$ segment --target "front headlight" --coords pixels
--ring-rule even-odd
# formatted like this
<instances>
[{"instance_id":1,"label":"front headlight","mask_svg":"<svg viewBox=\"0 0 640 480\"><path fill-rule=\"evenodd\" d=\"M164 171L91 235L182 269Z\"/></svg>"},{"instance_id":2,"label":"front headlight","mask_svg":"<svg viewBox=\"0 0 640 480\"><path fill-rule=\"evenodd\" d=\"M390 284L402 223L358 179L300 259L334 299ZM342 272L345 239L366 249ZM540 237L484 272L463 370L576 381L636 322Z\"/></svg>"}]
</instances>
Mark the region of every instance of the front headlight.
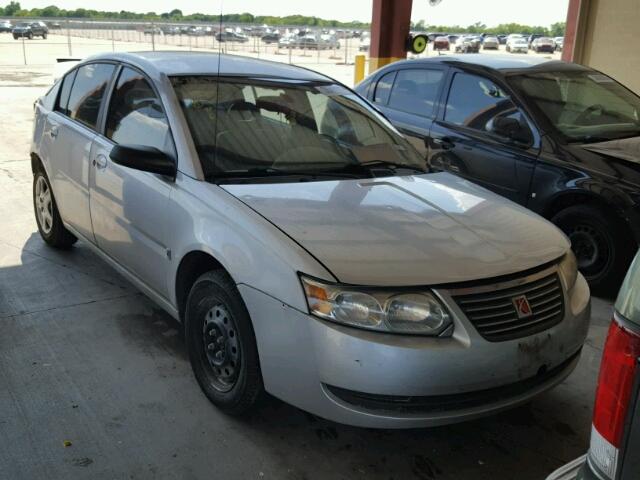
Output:
<instances>
[{"instance_id":1,"label":"front headlight","mask_svg":"<svg viewBox=\"0 0 640 480\"><path fill-rule=\"evenodd\" d=\"M567 290L571 290L575 284L578 275L577 260L572 250L569 250L565 255L561 261L559 265L560 272L566 284Z\"/></svg>"},{"instance_id":2,"label":"front headlight","mask_svg":"<svg viewBox=\"0 0 640 480\"><path fill-rule=\"evenodd\" d=\"M301 275L302 283L310 313L318 317L347 325L373 330L407 334L438 336L450 336L452 332L452 320L447 310L433 293L426 291L403 293L397 291L372 289L327 284Z\"/></svg>"}]
</instances>

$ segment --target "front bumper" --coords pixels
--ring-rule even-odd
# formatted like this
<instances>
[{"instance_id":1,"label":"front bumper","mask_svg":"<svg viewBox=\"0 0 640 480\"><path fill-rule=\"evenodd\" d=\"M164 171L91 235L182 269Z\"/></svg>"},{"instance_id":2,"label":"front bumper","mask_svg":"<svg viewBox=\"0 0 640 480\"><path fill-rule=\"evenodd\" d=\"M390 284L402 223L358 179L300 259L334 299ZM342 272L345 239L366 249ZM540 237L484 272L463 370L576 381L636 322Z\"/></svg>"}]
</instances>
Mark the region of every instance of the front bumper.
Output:
<instances>
[{"instance_id":1,"label":"front bumper","mask_svg":"<svg viewBox=\"0 0 640 480\"><path fill-rule=\"evenodd\" d=\"M292 308L273 298L246 285L238 286L251 316L256 336L265 389L271 394L308 412L338 422L362 427L395 428L427 427L463 421L494 413L521 404L560 383L576 366L579 352L587 335L590 312L589 288L581 275L565 300L565 314L562 321L548 330L524 338L499 342L490 342L482 338L446 293L440 295L454 316L455 329L452 338L433 338L380 333L357 329L323 321ZM393 404L401 397L427 399L427 408L407 408ZM511 389L507 395L482 397L484 393L516 385L526 385L524 389ZM366 403L355 401L349 394L363 394L377 401L391 399L391 403ZM553 372L538 381L530 381L546 372ZM481 401L464 402L466 395Z\"/></svg>"}]
</instances>

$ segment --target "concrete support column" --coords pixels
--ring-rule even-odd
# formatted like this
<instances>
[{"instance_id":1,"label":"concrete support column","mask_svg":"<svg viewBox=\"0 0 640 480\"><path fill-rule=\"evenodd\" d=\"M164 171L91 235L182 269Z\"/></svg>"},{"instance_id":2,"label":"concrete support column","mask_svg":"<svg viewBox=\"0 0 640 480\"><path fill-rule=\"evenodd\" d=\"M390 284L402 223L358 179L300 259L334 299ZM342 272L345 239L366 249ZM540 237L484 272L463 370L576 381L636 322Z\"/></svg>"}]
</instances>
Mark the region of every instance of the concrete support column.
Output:
<instances>
[{"instance_id":1,"label":"concrete support column","mask_svg":"<svg viewBox=\"0 0 640 480\"><path fill-rule=\"evenodd\" d=\"M406 57L405 44L410 28L412 0L373 0L370 50L369 73L389 63L407 58Z\"/></svg>"},{"instance_id":2,"label":"concrete support column","mask_svg":"<svg viewBox=\"0 0 640 480\"><path fill-rule=\"evenodd\" d=\"M566 26L564 43L562 55L562 61L581 63L581 51L584 40L584 26L588 0L569 0L569 4L567 14Z\"/></svg>"}]
</instances>

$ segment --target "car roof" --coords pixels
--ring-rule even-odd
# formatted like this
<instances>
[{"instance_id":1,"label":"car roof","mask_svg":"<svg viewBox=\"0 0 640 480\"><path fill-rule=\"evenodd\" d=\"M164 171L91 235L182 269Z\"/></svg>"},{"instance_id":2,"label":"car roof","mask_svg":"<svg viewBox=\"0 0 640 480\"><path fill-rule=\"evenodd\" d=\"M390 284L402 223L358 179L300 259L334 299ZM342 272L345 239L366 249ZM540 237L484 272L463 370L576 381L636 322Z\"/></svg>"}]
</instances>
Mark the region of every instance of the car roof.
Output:
<instances>
[{"instance_id":1,"label":"car roof","mask_svg":"<svg viewBox=\"0 0 640 480\"><path fill-rule=\"evenodd\" d=\"M406 60L390 64L389 68L396 67L402 65L428 65L432 64L465 65L476 66L494 70L504 73L508 73L525 72L530 70L541 71L550 71L564 69L587 69L578 65L557 60L553 60L542 57L523 57L512 55L467 54L462 54L458 55L454 54L448 55L449 54L432 57Z\"/></svg>"},{"instance_id":2,"label":"car roof","mask_svg":"<svg viewBox=\"0 0 640 480\"><path fill-rule=\"evenodd\" d=\"M106 53L89 57L86 61L108 60L129 63L138 67L149 74L184 75L198 75L207 74L216 75L219 70L220 75L255 77L270 77L295 80L310 81L335 81L329 77L308 69L282 63L240 56L210 52L162 51L144 51L140 52Z\"/></svg>"}]
</instances>

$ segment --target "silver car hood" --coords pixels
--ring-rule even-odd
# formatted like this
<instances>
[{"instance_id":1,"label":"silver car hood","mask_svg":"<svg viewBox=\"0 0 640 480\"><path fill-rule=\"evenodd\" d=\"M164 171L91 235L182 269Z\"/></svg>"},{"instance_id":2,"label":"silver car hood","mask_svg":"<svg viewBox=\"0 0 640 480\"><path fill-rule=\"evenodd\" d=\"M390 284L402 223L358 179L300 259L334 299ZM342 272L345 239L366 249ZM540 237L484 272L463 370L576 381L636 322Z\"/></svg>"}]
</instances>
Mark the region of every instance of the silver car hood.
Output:
<instances>
[{"instance_id":1,"label":"silver car hood","mask_svg":"<svg viewBox=\"0 0 640 480\"><path fill-rule=\"evenodd\" d=\"M559 258L568 250L569 244L565 236L552 224L535 214L478 186L446 173L413 176L352 180L263 184L221 185L224 189L252 208L300 244L328 268L343 283L377 286L429 285L489 278L529 269Z\"/></svg>"}]
</instances>

